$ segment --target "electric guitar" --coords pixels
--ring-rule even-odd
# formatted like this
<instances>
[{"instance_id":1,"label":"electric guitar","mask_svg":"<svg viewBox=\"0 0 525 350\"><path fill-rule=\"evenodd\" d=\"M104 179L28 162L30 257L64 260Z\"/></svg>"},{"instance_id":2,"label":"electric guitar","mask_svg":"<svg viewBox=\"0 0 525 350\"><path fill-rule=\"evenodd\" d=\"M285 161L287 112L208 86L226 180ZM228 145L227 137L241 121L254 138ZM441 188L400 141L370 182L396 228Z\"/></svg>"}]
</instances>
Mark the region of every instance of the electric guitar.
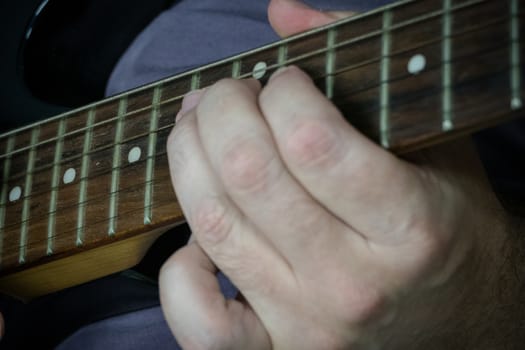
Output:
<instances>
[{"instance_id":1,"label":"electric guitar","mask_svg":"<svg viewBox=\"0 0 525 350\"><path fill-rule=\"evenodd\" d=\"M353 125L385 148L399 154L449 140L524 114L524 71L525 47L522 28L525 0L406 0L277 42L59 115L43 121L0 135L0 291L25 300L134 266L160 233L185 221L171 186L165 144L184 94L226 77L242 78L255 77L264 83L272 72L285 65L297 65L310 74L320 89L334 102Z\"/></svg>"}]
</instances>

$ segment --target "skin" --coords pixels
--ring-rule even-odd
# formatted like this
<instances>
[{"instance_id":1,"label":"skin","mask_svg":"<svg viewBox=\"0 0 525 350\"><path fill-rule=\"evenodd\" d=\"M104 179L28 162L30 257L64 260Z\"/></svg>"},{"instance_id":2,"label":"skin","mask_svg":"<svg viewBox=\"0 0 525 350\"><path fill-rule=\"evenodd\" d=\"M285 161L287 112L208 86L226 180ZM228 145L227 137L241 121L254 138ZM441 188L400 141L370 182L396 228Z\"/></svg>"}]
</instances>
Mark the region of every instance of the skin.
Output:
<instances>
[{"instance_id":1,"label":"skin","mask_svg":"<svg viewBox=\"0 0 525 350\"><path fill-rule=\"evenodd\" d=\"M256 80L225 80L186 96L167 144L173 185L194 236L188 245L175 253L164 265L160 277L161 300L166 319L179 343L186 349L480 349L517 348L519 332L501 335L501 327L523 320L523 309L507 307L519 298L520 281L514 279L512 257L516 256L513 232L517 229L489 186L469 139L464 139L398 158L382 149L345 122L338 110L316 88L308 76L294 66L277 71L263 89ZM269 9L270 22L282 36L332 21L349 13L320 13L291 0L272 0ZM241 291L237 300L225 300L214 275L220 268ZM505 280L505 291L496 289Z\"/></svg>"}]
</instances>

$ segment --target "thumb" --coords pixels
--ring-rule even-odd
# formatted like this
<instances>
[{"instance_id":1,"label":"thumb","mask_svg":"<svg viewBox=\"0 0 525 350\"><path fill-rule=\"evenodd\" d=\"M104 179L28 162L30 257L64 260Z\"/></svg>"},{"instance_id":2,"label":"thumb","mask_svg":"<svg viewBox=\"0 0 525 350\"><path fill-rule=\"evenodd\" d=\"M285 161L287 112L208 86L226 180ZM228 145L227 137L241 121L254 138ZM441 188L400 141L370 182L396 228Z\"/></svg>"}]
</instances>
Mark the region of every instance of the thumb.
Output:
<instances>
[{"instance_id":1,"label":"thumb","mask_svg":"<svg viewBox=\"0 0 525 350\"><path fill-rule=\"evenodd\" d=\"M355 13L348 11L336 11L324 12L316 10L297 0L271 0L268 10L268 15L270 23L275 31L282 37L286 37L294 34L325 25L346 17L353 15Z\"/></svg>"},{"instance_id":2,"label":"thumb","mask_svg":"<svg viewBox=\"0 0 525 350\"><path fill-rule=\"evenodd\" d=\"M216 275L217 269L199 245L195 242L180 249L164 264L160 276L160 294L162 308L167 322L179 345L185 349L269 349L271 342L263 325L249 305L245 301L232 299L226 300L220 289Z\"/></svg>"}]
</instances>

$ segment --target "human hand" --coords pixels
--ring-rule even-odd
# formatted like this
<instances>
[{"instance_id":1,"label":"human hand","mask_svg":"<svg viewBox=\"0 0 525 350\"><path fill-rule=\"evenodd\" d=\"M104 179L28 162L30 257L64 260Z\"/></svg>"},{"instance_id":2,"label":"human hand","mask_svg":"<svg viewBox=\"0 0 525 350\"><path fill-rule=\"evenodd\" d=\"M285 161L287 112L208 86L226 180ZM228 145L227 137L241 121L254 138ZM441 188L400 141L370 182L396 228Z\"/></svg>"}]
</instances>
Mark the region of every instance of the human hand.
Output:
<instances>
[{"instance_id":1,"label":"human hand","mask_svg":"<svg viewBox=\"0 0 525 350\"><path fill-rule=\"evenodd\" d=\"M167 318L178 340L189 348L218 341L236 348L299 348L392 347L413 332L429 335L447 325L465 321L456 311L464 303L475 304L484 299L477 289L494 271L479 258L489 245L496 253L501 250L503 236L488 236L486 232L504 232L503 223L498 219L501 211L487 184L478 174L479 164L460 155L471 151L463 142L412 155L413 160L426 162L417 166L399 159L383 150L354 130L302 72L292 67L278 72L263 90L253 81L223 81L186 99L182 118L171 136L169 146L173 182L187 219L197 240L174 256L164 269L161 288L163 304ZM216 265L238 286L246 301L224 301L215 279ZM495 263L487 256L487 264Z\"/></svg>"},{"instance_id":2,"label":"human hand","mask_svg":"<svg viewBox=\"0 0 525 350\"><path fill-rule=\"evenodd\" d=\"M442 349L444 338L463 333L465 326L477 322L491 293L480 287L494 280L502 258L497 256L504 246L505 216L482 174L481 168L468 142L463 141L410 155L410 163L395 157L368 140L347 124L335 107L315 87L307 76L296 68L291 67L276 73L263 90L256 81L222 81L208 89L187 96L176 127L170 137L168 148L174 187L196 240L175 254L164 267L161 276L161 296L166 317L180 344L188 348L274 348L278 349L363 348L411 349L424 347ZM229 276L243 294L238 300L224 301L215 278L216 266ZM465 337L456 341L471 342Z\"/></svg>"}]
</instances>

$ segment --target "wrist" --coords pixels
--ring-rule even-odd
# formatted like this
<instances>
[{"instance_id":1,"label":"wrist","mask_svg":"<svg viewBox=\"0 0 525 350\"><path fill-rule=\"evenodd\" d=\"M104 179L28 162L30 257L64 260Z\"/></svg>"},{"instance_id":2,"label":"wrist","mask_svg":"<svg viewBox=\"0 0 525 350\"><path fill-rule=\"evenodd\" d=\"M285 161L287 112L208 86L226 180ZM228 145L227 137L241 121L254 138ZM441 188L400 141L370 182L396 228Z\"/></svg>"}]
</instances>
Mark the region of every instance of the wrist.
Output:
<instances>
[{"instance_id":1,"label":"wrist","mask_svg":"<svg viewBox=\"0 0 525 350\"><path fill-rule=\"evenodd\" d=\"M474 262L469 269L474 277L464 281L470 285L454 316L458 319L457 331L449 333L453 337L463 338L463 346L457 349L495 350L502 349L521 349L525 339L524 325L525 315L525 305L523 276L525 276L525 243L523 218L512 217L502 210L493 209L490 214L493 219L491 224L483 224L478 227L477 246L473 253ZM499 212L501 215L494 214Z\"/></svg>"}]
</instances>

